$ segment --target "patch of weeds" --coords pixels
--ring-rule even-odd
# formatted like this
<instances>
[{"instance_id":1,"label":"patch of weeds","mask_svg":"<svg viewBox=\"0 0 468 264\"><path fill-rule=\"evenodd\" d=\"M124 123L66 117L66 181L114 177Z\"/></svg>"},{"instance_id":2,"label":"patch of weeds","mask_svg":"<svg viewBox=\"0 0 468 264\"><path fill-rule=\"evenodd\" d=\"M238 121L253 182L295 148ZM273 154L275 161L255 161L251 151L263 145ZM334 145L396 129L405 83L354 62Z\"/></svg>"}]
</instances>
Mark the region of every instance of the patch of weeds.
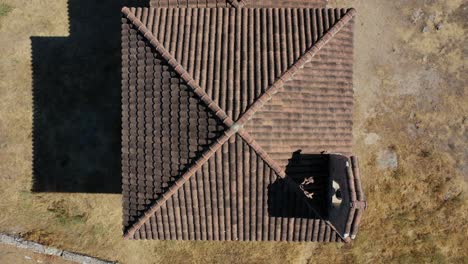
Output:
<instances>
[{"instance_id":1,"label":"patch of weeds","mask_svg":"<svg viewBox=\"0 0 468 264\"><path fill-rule=\"evenodd\" d=\"M427 254L424 254L420 252L411 252L411 253L398 256L395 260L396 263L408 264L419 263L447 263L445 256L440 252L435 252Z\"/></svg>"},{"instance_id":2,"label":"patch of weeds","mask_svg":"<svg viewBox=\"0 0 468 264\"><path fill-rule=\"evenodd\" d=\"M0 18L4 17L5 16L14 9L13 8L13 7L8 5L4 3L0 3Z\"/></svg>"},{"instance_id":3,"label":"patch of weeds","mask_svg":"<svg viewBox=\"0 0 468 264\"><path fill-rule=\"evenodd\" d=\"M406 172L403 167L398 166L400 167L397 167L393 172L392 170L392 174L391 174L393 178L397 179L401 179L405 177L406 173Z\"/></svg>"},{"instance_id":4,"label":"patch of weeds","mask_svg":"<svg viewBox=\"0 0 468 264\"><path fill-rule=\"evenodd\" d=\"M66 204L64 200L58 200L60 201L55 201L49 206L47 210L52 213L53 213L56 219L60 224L65 225L74 225L83 223L86 221L87 217L86 213L73 211L75 210Z\"/></svg>"},{"instance_id":5,"label":"patch of weeds","mask_svg":"<svg viewBox=\"0 0 468 264\"><path fill-rule=\"evenodd\" d=\"M33 241L46 245L51 245L53 241L53 239L52 234L43 230L33 230L25 233L21 234L21 237L27 240Z\"/></svg>"},{"instance_id":6,"label":"patch of weeds","mask_svg":"<svg viewBox=\"0 0 468 264\"><path fill-rule=\"evenodd\" d=\"M458 193L457 193L450 197L451 196L446 195L443 197L444 199L443 203L440 205L442 206L449 212L457 210L457 209L462 207L464 202L464 199L462 195L462 192Z\"/></svg>"},{"instance_id":7,"label":"patch of weeds","mask_svg":"<svg viewBox=\"0 0 468 264\"><path fill-rule=\"evenodd\" d=\"M425 252L425 254L427 254L424 260L424 262L429 263L448 263L446 256L438 249L433 249L428 252Z\"/></svg>"},{"instance_id":8,"label":"patch of weeds","mask_svg":"<svg viewBox=\"0 0 468 264\"><path fill-rule=\"evenodd\" d=\"M423 150L420 151L419 156L425 158L430 157L432 153L431 152L431 151L423 149Z\"/></svg>"},{"instance_id":9,"label":"patch of weeds","mask_svg":"<svg viewBox=\"0 0 468 264\"><path fill-rule=\"evenodd\" d=\"M369 167L376 167L377 165L377 155L374 153L372 153L372 154L367 161L367 162L366 166Z\"/></svg>"}]
</instances>

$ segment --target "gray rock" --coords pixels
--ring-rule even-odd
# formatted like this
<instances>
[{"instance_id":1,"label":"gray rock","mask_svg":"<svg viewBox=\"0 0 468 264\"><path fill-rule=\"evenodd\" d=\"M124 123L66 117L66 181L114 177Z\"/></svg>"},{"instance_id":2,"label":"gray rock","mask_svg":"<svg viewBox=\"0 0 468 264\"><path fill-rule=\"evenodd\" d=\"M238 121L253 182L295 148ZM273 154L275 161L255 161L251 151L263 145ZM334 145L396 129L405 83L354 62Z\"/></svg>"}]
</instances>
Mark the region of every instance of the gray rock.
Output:
<instances>
[{"instance_id":1,"label":"gray rock","mask_svg":"<svg viewBox=\"0 0 468 264\"><path fill-rule=\"evenodd\" d=\"M425 33L429 32L429 27L428 26L424 26L422 30L423 33Z\"/></svg>"},{"instance_id":2,"label":"gray rock","mask_svg":"<svg viewBox=\"0 0 468 264\"><path fill-rule=\"evenodd\" d=\"M437 23L439 24L436 24L435 28L437 29L435 30L440 30L445 26L441 23Z\"/></svg>"},{"instance_id":3,"label":"gray rock","mask_svg":"<svg viewBox=\"0 0 468 264\"><path fill-rule=\"evenodd\" d=\"M375 144L380 140L380 136L378 134L374 133L370 133L366 134L366 136L364 140L364 143L367 145L371 145Z\"/></svg>"},{"instance_id":4,"label":"gray rock","mask_svg":"<svg viewBox=\"0 0 468 264\"><path fill-rule=\"evenodd\" d=\"M2 243L10 245L15 245L17 244L17 240L14 237L3 234L0 234L0 243Z\"/></svg>"},{"instance_id":5,"label":"gray rock","mask_svg":"<svg viewBox=\"0 0 468 264\"><path fill-rule=\"evenodd\" d=\"M390 149L384 149L386 150L382 150L379 152L377 161L378 163L378 167L381 169L396 169L398 166L398 158L397 154L394 150Z\"/></svg>"},{"instance_id":6,"label":"gray rock","mask_svg":"<svg viewBox=\"0 0 468 264\"><path fill-rule=\"evenodd\" d=\"M44 251L44 254L50 255L61 256L63 251L64 250L62 250L55 248L50 247L46 247Z\"/></svg>"},{"instance_id":7,"label":"gray rock","mask_svg":"<svg viewBox=\"0 0 468 264\"><path fill-rule=\"evenodd\" d=\"M10 235L0 233L0 243L11 245L20 248L31 250L35 252L43 254L59 256L65 259L76 262L80 263L95 264L102 264L117 263L115 262L107 261L95 258L77 253L65 251L59 249L46 246L32 241L28 241L21 238Z\"/></svg>"},{"instance_id":8,"label":"gray rock","mask_svg":"<svg viewBox=\"0 0 468 264\"><path fill-rule=\"evenodd\" d=\"M42 245L38 243L30 241L21 240L20 242L19 240L17 247L27 249L29 249L39 253L44 253L45 251L45 246Z\"/></svg>"},{"instance_id":9,"label":"gray rock","mask_svg":"<svg viewBox=\"0 0 468 264\"><path fill-rule=\"evenodd\" d=\"M415 138L419 133L417 125L413 123L409 123L407 126L407 131L408 135L412 138Z\"/></svg>"},{"instance_id":10,"label":"gray rock","mask_svg":"<svg viewBox=\"0 0 468 264\"><path fill-rule=\"evenodd\" d=\"M76 253L65 251L63 251L62 257L67 260L85 264L107 264L112 263L114 262L110 262L101 260L88 256Z\"/></svg>"}]
</instances>

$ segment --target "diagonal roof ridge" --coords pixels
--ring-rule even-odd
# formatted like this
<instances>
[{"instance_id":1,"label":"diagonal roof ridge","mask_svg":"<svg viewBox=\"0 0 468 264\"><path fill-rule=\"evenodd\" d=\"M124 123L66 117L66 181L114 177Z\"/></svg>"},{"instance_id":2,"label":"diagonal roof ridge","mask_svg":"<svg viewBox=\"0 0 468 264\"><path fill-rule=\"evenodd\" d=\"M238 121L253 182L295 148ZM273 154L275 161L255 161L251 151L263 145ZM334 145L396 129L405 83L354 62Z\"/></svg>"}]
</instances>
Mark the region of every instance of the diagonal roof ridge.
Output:
<instances>
[{"instance_id":1,"label":"diagonal roof ridge","mask_svg":"<svg viewBox=\"0 0 468 264\"><path fill-rule=\"evenodd\" d=\"M134 15L130 8L124 6L121 11L137 28L137 29L154 47L168 63L180 77L182 79L192 88L195 93L207 106L225 125L229 127L234 124L233 120L226 114L224 110L219 107L206 93L196 82L193 78L183 67L168 50L164 47L144 24Z\"/></svg>"},{"instance_id":2,"label":"diagonal roof ridge","mask_svg":"<svg viewBox=\"0 0 468 264\"><path fill-rule=\"evenodd\" d=\"M282 73L280 77L268 88L265 91L255 102L251 104L248 110L244 112L240 118L236 122L242 125L252 118L252 116L270 100L274 94L276 94L285 82L289 81L297 72L300 69L314 57L340 30L355 16L356 12L355 8L350 8L343 17L339 20L313 45L300 56L293 65L290 66L289 69Z\"/></svg>"},{"instance_id":3,"label":"diagonal roof ridge","mask_svg":"<svg viewBox=\"0 0 468 264\"><path fill-rule=\"evenodd\" d=\"M278 173L278 171L267 162L267 159L272 159L268 155L250 136L246 131L240 130L237 134L241 136L242 140L252 148L261 159L265 161L270 168L274 170L276 174L284 180L287 184L291 185L298 194L302 199L306 200L306 197L300 193L300 189L298 184L284 173L284 170L279 169L283 174ZM313 206L306 201L305 203L310 210L321 220L327 224L343 241L347 241L338 231L336 227L331 224L330 221L326 220ZM277 163L273 161L275 164Z\"/></svg>"},{"instance_id":4,"label":"diagonal roof ridge","mask_svg":"<svg viewBox=\"0 0 468 264\"><path fill-rule=\"evenodd\" d=\"M275 171L281 178L285 178L286 176L285 172L277 162L269 156L267 152L260 146L248 132L242 129L238 131L238 133L241 137L257 154L260 157L269 165L271 169Z\"/></svg>"},{"instance_id":5,"label":"diagonal roof ridge","mask_svg":"<svg viewBox=\"0 0 468 264\"><path fill-rule=\"evenodd\" d=\"M346 241L346 240L340 233L334 225L330 223L330 221L325 219L319 212L319 211L315 209L312 205L307 202L306 203L307 207L321 220L327 224L333 231L335 231L338 236L344 241ZM293 180L289 177L285 177L284 180L289 184L293 186L295 191L300 193L300 189L298 184ZM308 199L303 195L302 195L303 199Z\"/></svg>"},{"instance_id":6,"label":"diagonal roof ridge","mask_svg":"<svg viewBox=\"0 0 468 264\"><path fill-rule=\"evenodd\" d=\"M345 15L330 28L328 32L313 45L286 71L264 92L236 122L243 126L251 117L271 99L274 94L276 94L286 81L289 81L293 75L315 56L321 49L355 16L356 10L352 8L347 11ZM325 220L317 210L308 204L308 207L333 230L334 230L343 241L347 241L330 222ZM249 140L249 133L246 134L241 131L239 133L248 144L256 151L263 151L263 149L252 140ZM263 158L271 159L267 153L257 153ZM281 178L288 179L285 175ZM275 164L277 163L273 160Z\"/></svg>"},{"instance_id":7,"label":"diagonal roof ridge","mask_svg":"<svg viewBox=\"0 0 468 264\"><path fill-rule=\"evenodd\" d=\"M191 167L165 192L162 195L155 203L151 205L137 221L125 231L124 238L128 239L132 237L135 233L144 223L148 221L153 214L170 198L177 192L179 188L193 176L215 153L223 145L234 135L237 133L245 143L249 145L270 168L282 178L286 177L285 173L280 167L255 141L242 127L235 123L219 138L203 153L199 159L195 161Z\"/></svg>"},{"instance_id":8,"label":"diagonal roof ridge","mask_svg":"<svg viewBox=\"0 0 468 264\"><path fill-rule=\"evenodd\" d=\"M233 7L237 8L241 8L245 6L245 1L243 0L228 0L228 1Z\"/></svg>"},{"instance_id":9,"label":"diagonal roof ridge","mask_svg":"<svg viewBox=\"0 0 468 264\"><path fill-rule=\"evenodd\" d=\"M122 8L122 13L132 22L143 35L155 48L168 63L193 90L200 98L228 128L235 125L234 121L227 115L225 111L216 104L211 98L197 83L193 78L175 58L157 39L151 32L133 13L129 7ZM278 173L281 175L284 173L280 166L264 152L257 143L256 149L262 153L265 161ZM248 137L248 132L243 132L244 137ZM254 140L250 137L249 143Z\"/></svg>"},{"instance_id":10,"label":"diagonal roof ridge","mask_svg":"<svg viewBox=\"0 0 468 264\"><path fill-rule=\"evenodd\" d=\"M271 98L273 94L277 92L284 82L288 81L295 73L299 69L306 63L349 21L354 16L355 10L351 9L336 23L329 30L317 43L311 47L260 96L242 116L238 119L236 123L214 102L175 58L156 38L151 32L133 13L128 7L123 7L122 12L145 38L149 41L174 70L194 91L200 98L228 128L221 137L219 137L183 175L153 204L143 213L138 220L134 223L125 231L124 238L128 239L132 237L150 218L193 174L233 135L238 132L245 142L254 149L257 153L277 174L283 178L286 176L281 168L254 140L246 131L242 131L242 127L245 122ZM245 3L243 1L239 1L240 7ZM334 227L327 223L333 230Z\"/></svg>"},{"instance_id":11,"label":"diagonal roof ridge","mask_svg":"<svg viewBox=\"0 0 468 264\"><path fill-rule=\"evenodd\" d=\"M201 155L199 159L195 161L193 165L178 179L174 183L167 191L162 194L160 198L147 209L134 224L127 229L124 234L124 238L127 239L131 238L134 234L144 223L148 221L153 214L176 192L184 183L190 179L193 174L205 164L208 160L222 145L228 141L230 137L236 134L238 127L236 126L232 126L219 138L203 153Z\"/></svg>"},{"instance_id":12,"label":"diagonal roof ridge","mask_svg":"<svg viewBox=\"0 0 468 264\"><path fill-rule=\"evenodd\" d=\"M123 7L122 12L145 38L149 41L174 70L194 91L201 99L229 129L203 154L201 158L196 161L162 196L151 206L144 212L143 216L138 219L124 234L124 238L130 238L149 218L160 206L176 192L179 187L183 185L214 153L220 147L234 134L239 130L242 130L242 126L235 123L206 93L183 67L174 57L153 35L149 30L133 13L128 7ZM284 175L284 172L276 162L249 136L248 132L244 131L240 134L259 153L261 157L274 171L280 175Z\"/></svg>"},{"instance_id":13,"label":"diagonal roof ridge","mask_svg":"<svg viewBox=\"0 0 468 264\"><path fill-rule=\"evenodd\" d=\"M298 184L291 179L285 173L269 155L264 151L246 131L242 130L238 131L238 133L241 137L257 154L261 158L278 174L278 176L285 180L287 183L292 185L297 192L299 192L299 188ZM347 241L338 231L335 226L334 226L319 213L313 206L306 202L308 208L330 227L333 231L334 230L343 241ZM278 167L274 168L268 161L270 161ZM363 195L361 189L361 195ZM354 166L353 169L354 172Z\"/></svg>"},{"instance_id":14,"label":"diagonal roof ridge","mask_svg":"<svg viewBox=\"0 0 468 264\"><path fill-rule=\"evenodd\" d=\"M201 88L193 78L175 58L157 39L151 32L133 13L131 9L127 7L123 7L122 12L130 21L133 24L137 27L137 29L155 48L174 70L178 75L179 73L181 79L185 81L189 87L191 87L194 91L207 106L228 128L233 128L235 131L242 130L242 125L235 123L217 103L213 101L209 95ZM258 153L262 153L261 157L274 171L280 175L284 175L284 171L257 143L249 136L248 132L244 131L242 134L244 138L248 138L247 142L251 143ZM184 177L190 178L193 173L191 174L184 174ZM190 168L187 172L191 171Z\"/></svg>"},{"instance_id":15,"label":"diagonal roof ridge","mask_svg":"<svg viewBox=\"0 0 468 264\"><path fill-rule=\"evenodd\" d=\"M175 59L153 35L148 29L132 12L128 7L123 7L122 12L137 28L143 35L155 48L168 63L194 91L200 98L229 129L225 131L223 135L214 142L201 156L167 191L163 193L161 197L145 211L141 217L129 228L125 231L124 238L130 238L151 216L160 206L176 192L178 188L184 184L216 151L218 149L239 129L239 126L235 126L232 120L198 85L190 75Z\"/></svg>"}]
</instances>

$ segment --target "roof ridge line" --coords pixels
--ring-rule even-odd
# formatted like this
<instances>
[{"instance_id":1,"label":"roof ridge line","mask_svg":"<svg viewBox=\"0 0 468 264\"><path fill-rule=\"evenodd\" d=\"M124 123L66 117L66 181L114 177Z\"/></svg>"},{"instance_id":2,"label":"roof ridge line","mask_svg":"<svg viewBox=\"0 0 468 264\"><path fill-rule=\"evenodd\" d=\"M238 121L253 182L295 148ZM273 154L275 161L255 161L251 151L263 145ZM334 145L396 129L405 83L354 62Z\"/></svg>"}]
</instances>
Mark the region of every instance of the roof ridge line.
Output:
<instances>
[{"instance_id":1,"label":"roof ridge line","mask_svg":"<svg viewBox=\"0 0 468 264\"><path fill-rule=\"evenodd\" d=\"M231 127L236 124L242 126L239 122L234 122L231 117L228 116L225 111L216 104L211 98L196 82L177 60L165 48L147 28L131 11L128 7L124 7L122 11L133 24L138 27L138 30L142 33L169 64L194 91L200 98L215 114L226 126ZM257 144L255 142L246 131L242 131L243 138L248 138L247 142L253 142L254 146L252 147L263 154L264 159L279 175L284 175L284 172L278 164L273 159L269 158L267 153Z\"/></svg>"},{"instance_id":2,"label":"roof ridge line","mask_svg":"<svg viewBox=\"0 0 468 264\"><path fill-rule=\"evenodd\" d=\"M236 0L228 0L229 3L232 7L237 8L239 7L239 2Z\"/></svg>"},{"instance_id":3,"label":"roof ridge line","mask_svg":"<svg viewBox=\"0 0 468 264\"><path fill-rule=\"evenodd\" d=\"M327 220L325 220L323 216L310 204L305 200L305 202L308 208L314 213L318 216L318 218L324 222L344 241L346 241L343 237L333 225ZM284 177L286 178L282 178L289 184L291 184L293 185L295 189L294 190L299 193L299 196L301 194L300 191L299 185L292 179L289 177ZM303 199L306 199L305 195L304 197L303 195Z\"/></svg>"},{"instance_id":4,"label":"roof ridge line","mask_svg":"<svg viewBox=\"0 0 468 264\"><path fill-rule=\"evenodd\" d=\"M195 93L207 106L226 126L231 127L235 122L227 115L225 111L217 105L196 82L193 78L174 57L157 39L152 33L131 11L128 7L123 7L121 11L130 21L134 25L136 26L138 31L150 42L156 50L168 63L172 67L176 73L180 75L180 78L186 82L188 86L192 88Z\"/></svg>"},{"instance_id":5,"label":"roof ridge line","mask_svg":"<svg viewBox=\"0 0 468 264\"><path fill-rule=\"evenodd\" d=\"M360 174L358 166L358 160L356 156L346 157L346 171L349 193L350 191L350 210L347 217L343 238L346 243L350 242L356 235L359 224L363 211L367 205L362 189L360 179ZM355 206L357 202L358 206Z\"/></svg>"},{"instance_id":6,"label":"roof ridge line","mask_svg":"<svg viewBox=\"0 0 468 264\"><path fill-rule=\"evenodd\" d=\"M225 131L223 135L219 138L203 153L201 155L199 159L195 161L193 165L178 179L174 183L167 191L162 194L160 198L147 209L132 226L127 229L124 234L124 239L130 239L134 235L136 231L140 229L161 206L178 191L178 189L194 175L198 169L200 169L224 143L228 141L231 136L235 135L237 131L238 127L234 126Z\"/></svg>"},{"instance_id":7,"label":"roof ridge line","mask_svg":"<svg viewBox=\"0 0 468 264\"><path fill-rule=\"evenodd\" d=\"M356 201L364 201L366 200L362 188L360 176L359 164L357 156L351 156L350 159L353 173L354 177L355 186L356 192Z\"/></svg>"},{"instance_id":8,"label":"roof ridge line","mask_svg":"<svg viewBox=\"0 0 468 264\"><path fill-rule=\"evenodd\" d=\"M252 118L251 117L271 99L273 95L277 93L284 83L290 80L294 74L313 58L344 26L355 16L356 12L355 8L350 8L343 17L339 20L313 45L307 50L297 59L295 63L290 66L286 71L282 73L280 77L269 87L265 91L255 102L251 104L248 110L244 112L240 118L236 122L242 125Z\"/></svg>"},{"instance_id":9,"label":"roof ridge line","mask_svg":"<svg viewBox=\"0 0 468 264\"><path fill-rule=\"evenodd\" d=\"M238 1L237 1L238 7L241 8L245 6L246 4L244 0L240 0ZM236 0L232 0L235 1L236 1Z\"/></svg>"},{"instance_id":10,"label":"roof ridge line","mask_svg":"<svg viewBox=\"0 0 468 264\"><path fill-rule=\"evenodd\" d=\"M228 1L232 6L236 8L240 8L244 7L246 3L245 2L244 0L228 0Z\"/></svg>"},{"instance_id":11,"label":"roof ridge line","mask_svg":"<svg viewBox=\"0 0 468 264\"><path fill-rule=\"evenodd\" d=\"M241 137L257 154L264 161L269 165L271 169L277 173L281 178L285 178L286 176L285 172L277 162L269 156L267 152L255 141L253 137L251 137L249 133L244 130L241 130L237 132Z\"/></svg>"},{"instance_id":12,"label":"roof ridge line","mask_svg":"<svg viewBox=\"0 0 468 264\"><path fill-rule=\"evenodd\" d=\"M269 156L254 140L248 133L243 130L239 130L237 134L241 136L242 140L248 144L257 154L263 160L269 165L272 170L276 172L279 176L289 184L293 184L296 192L299 192L299 187L297 183L289 177L286 177L285 173L273 159L269 157ZM329 221L324 219L322 216L313 206L306 202L307 207L312 211L333 230L341 237L339 238L344 239L341 235L337 230Z\"/></svg>"},{"instance_id":13,"label":"roof ridge line","mask_svg":"<svg viewBox=\"0 0 468 264\"><path fill-rule=\"evenodd\" d=\"M330 29L317 43L310 48L261 95L242 116L238 119L236 123L210 98L176 59L165 48L148 29L131 11L128 7L123 7L121 11L137 29L154 47L168 63L193 90L208 107L229 129L224 132L201 156L164 194L142 214L135 223L124 232L124 238L128 239L149 220L150 217L200 168L230 137L238 132L241 136L262 158L278 175L282 175L280 166L272 159L268 155L251 137L248 132L240 129L251 117L259 109L275 94L285 81L288 81L295 73L299 69L306 63L355 15L355 9L349 9L347 13L337 22ZM330 227L336 231L334 227L329 223L325 221ZM258 152L264 153L263 157ZM241 0L242 5L246 4ZM338 232L336 233L342 238ZM322 220L324 219L319 215Z\"/></svg>"},{"instance_id":14,"label":"roof ridge line","mask_svg":"<svg viewBox=\"0 0 468 264\"><path fill-rule=\"evenodd\" d=\"M356 235L358 231L361 219L363 212L367 207L367 203L362 188L361 184L359 167L358 158L355 156L351 156L349 159L349 167L351 167L351 172L353 176L353 181L355 193L355 200L351 201L351 206L353 210L354 208L354 213L352 217L351 223L348 235L351 239L355 239ZM348 218L350 218L351 215L348 215Z\"/></svg>"},{"instance_id":15,"label":"roof ridge line","mask_svg":"<svg viewBox=\"0 0 468 264\"><path fill-rule=\"evenodd\" d=\"M128 7L123 7L121 11L140 32L161 55L176 72L194 91L207 106L229 129L225 131L223 135L212 145L209 148L169 189L169 190L165 192L159 200L148 209L145 212L130 228L125 231L124 238L128 238L136 232L162 204L176 192L178 188L190 178L196 170L204 164L214 152L234 134L238 131L239 126L233 126L234 122L201 88L183 67L165 48L152 34L149 30L131 11Z\"/></svg>"}]
</instances>

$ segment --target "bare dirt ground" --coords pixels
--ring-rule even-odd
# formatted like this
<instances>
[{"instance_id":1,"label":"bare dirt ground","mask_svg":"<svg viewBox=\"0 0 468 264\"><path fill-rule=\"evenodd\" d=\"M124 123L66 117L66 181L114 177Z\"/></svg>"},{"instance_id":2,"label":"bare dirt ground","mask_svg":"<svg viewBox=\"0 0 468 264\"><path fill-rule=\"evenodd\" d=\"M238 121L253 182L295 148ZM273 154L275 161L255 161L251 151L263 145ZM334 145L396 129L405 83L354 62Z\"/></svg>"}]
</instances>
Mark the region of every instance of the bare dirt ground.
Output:
<instances>
[{"instance_id":1,"label":"bare dirt ground","mask_svg":"<svg viewBox=\"0 0 468 264\"><path fill-rule=\"evenodd\" d=\"M467 222L468 138L467 53L468 2L461 0L414 0L330 1L330 6L354 6L358 12L355 31L355 152L361 159L362 180L369 204L357 239L350 244L224 242L148 241L126 241L121 238L121 197L117 194L64 193L32 192L33 101L32 97L31 36L48 36L65 37L70 34L66 0L47 1L39 0L0 0L0 228L1 232L19 234L29 239L57 247L123 263L185 263L189 261L195 263L390 263L468 263Z\"/></svg>"}]
</instances>

